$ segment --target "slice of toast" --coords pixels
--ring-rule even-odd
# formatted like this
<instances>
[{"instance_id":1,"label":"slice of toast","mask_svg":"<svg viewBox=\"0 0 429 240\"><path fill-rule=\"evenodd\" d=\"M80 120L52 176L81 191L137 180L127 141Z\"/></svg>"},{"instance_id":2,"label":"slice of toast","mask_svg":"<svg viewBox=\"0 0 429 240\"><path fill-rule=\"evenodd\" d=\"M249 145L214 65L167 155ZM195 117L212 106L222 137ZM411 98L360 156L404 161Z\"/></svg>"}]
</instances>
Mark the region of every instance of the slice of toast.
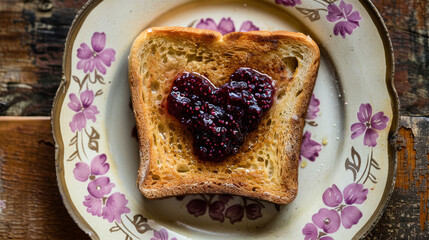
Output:
<instances>
[{"instance_id":1,"label":"slice of toast","mask_svg":"<svg viewBox=\"0 0 429 240\"><path fill-rule=\"evenodd\" d=\"M176 27L154 27L144 31L137 37L132 46L129 58L129 80L140 145L140 165L137 182L138 187L145 197L151 199L187 194L197 194L210 193L239 195L268 201L279 204L287 204L296 197L298 184L297 180L300 149L305 117L314 86L319 64L320 52L315 42L309 37L302 34L282 31L274 32L236 32L223 35L215 31ZM209 78L215 86L220 86L229 81L230 75L241 67L252 68L271 77L274 83L275 93L273 106L262 119L256 130L247 135L238 153L218 163L198 160L193 151L193 136L179 121L168 113L165 103L176 77L184 72L194 72Z\"/></svg>"}]
</instances>

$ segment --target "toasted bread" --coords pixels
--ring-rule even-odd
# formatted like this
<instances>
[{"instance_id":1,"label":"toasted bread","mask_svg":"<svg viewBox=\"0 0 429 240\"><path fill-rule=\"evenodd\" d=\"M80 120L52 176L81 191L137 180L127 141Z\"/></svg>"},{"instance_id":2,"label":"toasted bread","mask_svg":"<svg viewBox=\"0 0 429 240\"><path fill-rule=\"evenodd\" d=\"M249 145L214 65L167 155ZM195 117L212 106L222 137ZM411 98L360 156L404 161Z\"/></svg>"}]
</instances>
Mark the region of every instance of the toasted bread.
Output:
<instances>
[{"instance_id":1,"label":"toasted bread","mask_svg":"<svg viewBox=\"0 0 429 240\"><path fill-rule=\"evenodd\" d=\"M268 201L279 204L287 204L296 197L298 185L298 165L302 135L306 113L315 83L319 64L320 52L315 42L309 37L302 34L283 31L271 32L262 31L252 32L235 32L224 35L214 31L177 27L154 27L144 31L134 40L129 57L129 79L133 108L135 114L140 148L140 165L137 182L138 187L145 197L150 199L189 194L234 194ZM215 86L220 86L229 81L229 76L240 67L252 68L271 77L274 81L275 91L274 104L261 121L256 130L247 135L238 153L230 156L222 162L200 161L193 152L193 136L180 122L169 114L165 106L166 99L171 90L173 82L178 75L184 72L196 72L210 79Z\"/></svg>"}]
</instances>

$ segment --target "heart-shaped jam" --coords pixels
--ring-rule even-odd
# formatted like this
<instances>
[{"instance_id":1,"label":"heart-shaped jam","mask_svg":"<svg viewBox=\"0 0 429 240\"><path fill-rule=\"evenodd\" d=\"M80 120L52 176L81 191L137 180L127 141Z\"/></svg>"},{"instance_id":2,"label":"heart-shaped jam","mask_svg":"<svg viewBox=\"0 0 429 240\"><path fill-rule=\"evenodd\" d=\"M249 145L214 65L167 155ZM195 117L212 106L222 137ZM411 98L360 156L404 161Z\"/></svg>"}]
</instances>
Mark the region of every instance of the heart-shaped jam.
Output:
<instances>
[{"instance_id":1,"label":"heart-shaped jam","mask_svg":"<svg viewBox=\"0 0 429 240\"><path fill-rule=\"evenodd\" d=\"M230 76L230 82L218 88L213 85L210 80L201 75L194 73L185 72L175 79L172 89L167 99L168 112L179 120L194 136L194 151L200 160L219 162L223 160L231 154L236 154L243 143L246 135L256 129L261 119L271 107L273 103L274 89L271 78L269 76L249 68L240 68Z\"/></svg>"}]
</instances>

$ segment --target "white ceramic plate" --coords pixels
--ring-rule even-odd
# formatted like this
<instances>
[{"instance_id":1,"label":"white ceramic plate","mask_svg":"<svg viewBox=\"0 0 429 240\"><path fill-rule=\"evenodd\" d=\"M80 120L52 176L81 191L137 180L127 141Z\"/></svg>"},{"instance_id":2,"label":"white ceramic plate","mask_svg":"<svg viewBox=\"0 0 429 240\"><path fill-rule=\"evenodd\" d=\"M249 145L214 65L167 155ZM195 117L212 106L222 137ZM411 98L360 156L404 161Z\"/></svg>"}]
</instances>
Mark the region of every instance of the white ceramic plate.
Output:
<instances>
[{"instance_id":1,"label":"white ceramic plate","mask_svg":"<svg viewBox=\"0 0 429 240\"><path fill-rule=\"evenodd\" d=\"M396 94L392 86L392 52L386 29L374 7L369 1L333 0L201 1L178 0L174 1L160 0L92 0L87 3L75 19L67 39L64 57L64 78L57 94L53 110L53 131L57 146L57 170L59 186L66 206L78 225L94 239L248 239L341 239L360 238L370 230L383 211L394 184L395 154L389 143L389 137L396 131L398 114ZM135 123L131 109L127 75L127 59L133 39L146 27L163 26L186 26L217 29L224 32L254 30L285 30L302 32L311 36L319 45L322 51L321 65L305 129L299 175L299 191L296 200L289 205L280 207L270 203L234 196L198 195L160 200L147 200L142 197L135 184L139 158L136 139L132 134Z\"/></svg>"}]
</instances>

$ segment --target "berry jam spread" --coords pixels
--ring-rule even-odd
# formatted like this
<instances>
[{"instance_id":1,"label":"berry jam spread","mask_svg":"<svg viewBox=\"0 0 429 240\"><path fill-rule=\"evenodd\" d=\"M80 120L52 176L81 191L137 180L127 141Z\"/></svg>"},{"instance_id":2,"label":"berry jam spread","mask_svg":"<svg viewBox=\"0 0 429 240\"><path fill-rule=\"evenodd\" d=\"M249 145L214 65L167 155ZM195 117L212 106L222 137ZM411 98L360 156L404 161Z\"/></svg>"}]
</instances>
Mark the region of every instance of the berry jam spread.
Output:
<instances>
[{"instance_id":1,"label":"berry jam spread","mask_svg":"<svg viewBox=\"0 0 429 240\"><path fill-rule=\"evenodd\" d=\"M261 119L271 107L273 103L274 89L271 78L268 76L250 68L239 68L230 77L230 82L218 88L217 88L205 77L196 73L185 72L177 78L175 80L171 91L167 98L167 104L168 112L179 120L194 136L194 150L199 159L206 161L219 162L223 160L231 154L236 154L243 143L246 135L256 129Z\"/></svg>"}]
</instances>

